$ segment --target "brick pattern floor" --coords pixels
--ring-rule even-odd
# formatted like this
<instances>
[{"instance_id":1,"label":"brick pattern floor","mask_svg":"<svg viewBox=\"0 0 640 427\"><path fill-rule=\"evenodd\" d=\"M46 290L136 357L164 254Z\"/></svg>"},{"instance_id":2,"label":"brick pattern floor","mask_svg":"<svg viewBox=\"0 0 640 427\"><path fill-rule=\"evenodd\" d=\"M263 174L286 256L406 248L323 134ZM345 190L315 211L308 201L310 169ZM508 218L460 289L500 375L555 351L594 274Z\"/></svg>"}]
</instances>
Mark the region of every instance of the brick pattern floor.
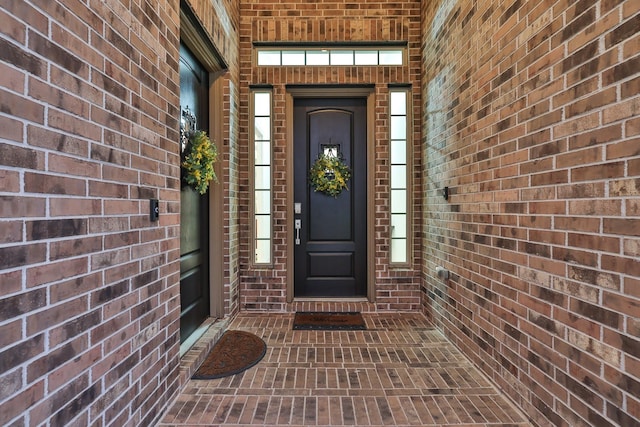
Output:
<instances>
[{"instance_id":1,"label":"brick pattern floor","mask_svg":"<svg viewBox=\"0 0 640 427\"><path fill-rule=\"evenodd\" d=\"M292 331L293 314L259 315L241 314L233 320L228 329L246 330L262 337L268 345L267 353L261 362L252 368L235 376L214 380L191 380L163 418L160 426L222 426L231 425L312 426L531 426L527 420L457 349L420 314L384 314L366 313L365 318L368 330L364 331Z\"/></svg>"}]
</instances>

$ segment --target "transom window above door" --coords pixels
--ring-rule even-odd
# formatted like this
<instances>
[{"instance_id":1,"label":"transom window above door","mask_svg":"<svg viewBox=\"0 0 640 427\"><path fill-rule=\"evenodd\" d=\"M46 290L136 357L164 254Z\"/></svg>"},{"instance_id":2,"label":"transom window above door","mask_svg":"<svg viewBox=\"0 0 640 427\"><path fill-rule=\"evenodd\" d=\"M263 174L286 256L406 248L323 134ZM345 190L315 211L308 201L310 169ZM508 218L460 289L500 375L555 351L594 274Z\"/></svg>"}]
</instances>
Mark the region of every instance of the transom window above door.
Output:
<instances>
[{"instance_id":1,"label":"transom window above door","mask_svg":"<svg viewBox=\"0 0 640 427\"><path fill-rule=\"evenodd\" d=\"M329 45L305 44L283 44L259 45L255 47L256 57L257 66L401 66L405 64L406 44L377 45L365 43L367 44L333 44Z\"/></svg>"}]
</instances>

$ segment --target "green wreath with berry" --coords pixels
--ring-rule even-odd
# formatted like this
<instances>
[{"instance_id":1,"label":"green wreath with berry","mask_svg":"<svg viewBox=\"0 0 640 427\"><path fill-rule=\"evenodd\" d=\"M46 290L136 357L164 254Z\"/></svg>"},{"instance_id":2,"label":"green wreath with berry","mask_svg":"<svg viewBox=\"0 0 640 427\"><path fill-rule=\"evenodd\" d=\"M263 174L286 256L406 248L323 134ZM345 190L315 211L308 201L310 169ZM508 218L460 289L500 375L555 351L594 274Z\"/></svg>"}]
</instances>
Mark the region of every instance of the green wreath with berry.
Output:
<instances>
[{"instance_id":1,"label":"green wreath with berry","mask_svg":"<svg viewBox=\"0 0 640 427\"><path fill-rule=\"evenodd\" d=\"M182 163L184 181L200 194L205 194L212 180L218 182L214 169L214 165L218 155L216 146L209 138L205 131L194 131L189 137L184 152Z\"/></svg>"},{"instance_id":2,"label":"green wreath with berry","mask_svg":"<svg viewBox=\"0 0 640 427\"><path fill-rule=\"evenodd\" d=\"M314 191L322 193L330 196L337 197L344 189L348 190L347 183L351 176L351 172L349 168L345 163L341 157L321 153L313 164L310 170L309 175L311 185Z\"/></svg>"}]
</instances>

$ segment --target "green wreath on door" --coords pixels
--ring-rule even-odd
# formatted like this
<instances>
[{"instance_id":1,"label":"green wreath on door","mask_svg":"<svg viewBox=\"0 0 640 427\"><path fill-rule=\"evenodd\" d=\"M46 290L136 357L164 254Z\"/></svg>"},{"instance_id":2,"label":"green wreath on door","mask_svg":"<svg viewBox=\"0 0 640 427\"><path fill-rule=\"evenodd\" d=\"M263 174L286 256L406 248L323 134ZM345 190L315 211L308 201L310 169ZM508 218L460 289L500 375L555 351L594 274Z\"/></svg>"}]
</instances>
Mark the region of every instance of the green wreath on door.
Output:
<instances>
[{"instance_id":1,"label":"green wreath on door","mask_svg":"<svg viewBox=\"0 0 640 427\"><path fill-rule=\"evenodd\" d=\"M218 182L214 169L214 164L217 159L217 148L204 131L195 131L189 137L184 153L184 157L181 164L184 172L184 181L188 184L196 191L201 194L205 194L212 180Z\"/></svg>"},{"instance_id":2,"label":"green wreath on door","mask_svg":"<svg viewBox=\"0 0 640 427\"><path fill-rule=\"evenodd\" d=\"M343 190L348 190L347 183L351 176L351 171L340 156L330 155L321 153L313 164L310 170L309 175L311 185L314 191L335 197L341 194Z\"/></svg>"}]
</instances>

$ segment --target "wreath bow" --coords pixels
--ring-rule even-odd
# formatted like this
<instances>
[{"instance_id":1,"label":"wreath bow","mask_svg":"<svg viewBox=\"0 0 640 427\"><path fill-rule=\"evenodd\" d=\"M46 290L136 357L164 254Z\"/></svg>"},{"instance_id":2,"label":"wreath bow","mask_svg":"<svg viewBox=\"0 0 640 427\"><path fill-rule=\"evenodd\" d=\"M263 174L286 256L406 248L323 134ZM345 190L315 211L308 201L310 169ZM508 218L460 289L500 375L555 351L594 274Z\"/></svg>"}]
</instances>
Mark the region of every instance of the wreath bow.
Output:
<instances>
[{"instance_id":1,"label":"wreath bow","mask_svg":"<svg viewBox=\"0 0 640 427\"><path fill-rule=\"evenodd\" d=\"M312 187L314 191L337 197L344 189L348 190L347 182L351 176L351 172L349 168L345 163L341 157L320 153L317 159L312 166L309 174Z\"/></svg>"}]
</instances>

